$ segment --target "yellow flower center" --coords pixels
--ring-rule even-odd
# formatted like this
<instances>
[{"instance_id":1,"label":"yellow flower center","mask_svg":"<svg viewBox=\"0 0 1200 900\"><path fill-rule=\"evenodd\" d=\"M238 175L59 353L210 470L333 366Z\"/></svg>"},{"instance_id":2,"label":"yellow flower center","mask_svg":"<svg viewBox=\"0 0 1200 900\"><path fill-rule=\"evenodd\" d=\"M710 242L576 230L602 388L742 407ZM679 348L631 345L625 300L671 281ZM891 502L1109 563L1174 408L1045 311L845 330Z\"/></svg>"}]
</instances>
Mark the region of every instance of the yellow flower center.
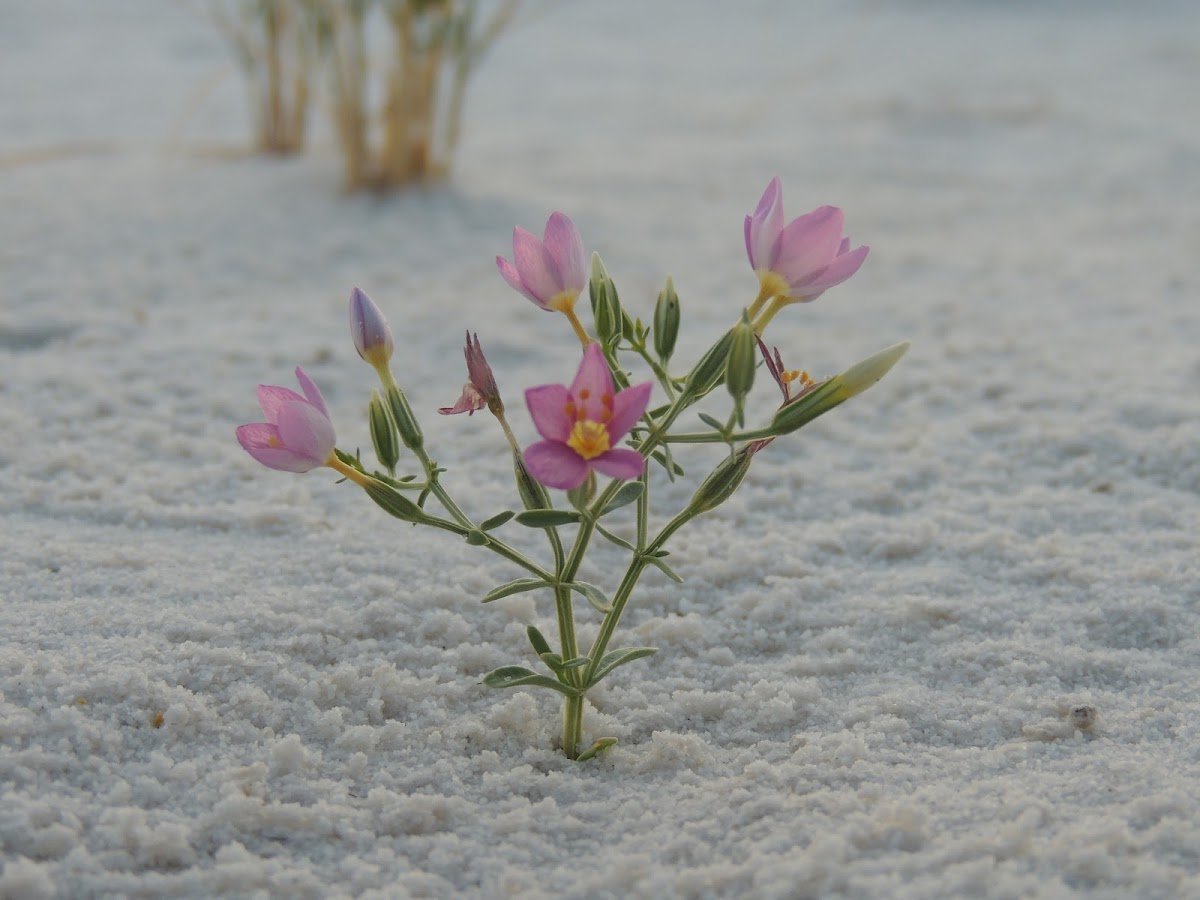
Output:
<instances>
[{"instance_id":1,"label":"yellow flower center","mask_svg":"<svg viewBox=\"0 0 1200 900\"><path fill-rule=\"evenodd\" d=\"M268 446L273 447L278 447L282 446L282 443L278 436L272 435L268 435L267 442Z\"/></svg>"},{"instance_id":2,"label":"yellow flower center","mask_svg":"<svg viewBox=\"0 0 1200 900\"><path fill-rule=\"evenodd\" d=\"M573 449L585 460L590 460L610 450L610 441L607 427L604 423L587 420L581 420L576 422L566 443Z\"/></svg>"}]
</instances>

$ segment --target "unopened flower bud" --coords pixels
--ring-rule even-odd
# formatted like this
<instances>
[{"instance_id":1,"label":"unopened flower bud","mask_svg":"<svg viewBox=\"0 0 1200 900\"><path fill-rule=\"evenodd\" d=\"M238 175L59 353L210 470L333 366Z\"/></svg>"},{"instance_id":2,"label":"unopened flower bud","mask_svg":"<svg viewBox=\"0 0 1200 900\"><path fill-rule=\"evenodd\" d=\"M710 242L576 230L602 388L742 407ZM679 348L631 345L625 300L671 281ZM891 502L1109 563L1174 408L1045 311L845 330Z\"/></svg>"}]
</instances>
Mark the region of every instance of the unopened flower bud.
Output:
<instances>
[{"instance_id":1,"label":"unopened flower bud","mask_svg":"<svg viewBox=\"0 0 1200 900\"><path fill-rule=\"evenodd\" d=\"M390 473L394 471L399 458L399 442L395 427L379 392L373 390L368 408L370 432L377 459Z\"/></svg>"},{"instance_id":2,"label":"unopened flower bud","mask_svg":"<svg viewBox=\"0 0 1200 900\"><path fill-rule=\"evenodd\" d=\"M379 308L366 293L355 287L352 292L349 307L350 331L357 351L362 358L378 370L387 366L393 351L393 338L386 320Z\"/></svg>"},{"instance_id":3,"label":"unopened flower bud","mask_svg":"<svg viewBox=\"0 0 1200 900\"><path fill-rule=\"evenodd\" d=\"M679 300L672 279L669 275L657 299L653 323L653 336L655 351L661 361L665 364L672 355L676 342L680 325L680 311Z\"/></svg>"},{"instance_id":4,"label":"unopened flower bud","mask_svg":"<svg viewBox=\"0 0 1200 900\"><path fill-rule=\"evenodd\" d=\"M387 402L400 437L406 447L413 450L419 450L423 445L423 435L412 410L405 396L398 386L393 384L387 387Z\"/></svg>"},{"instance_id":5,"label":"unopened flower bud","mask_svg":"<svg viewBox=\"0 0 1200 900\"><path fill-rule=\"evenodd\" d=\"M704 396L716 386L725 375L726 363L733 342L734 328L727 332L712 346L695 366L689 375L683 391L685 395L697 398Z\"/></svg>"},{"instance_id":6,"label":"unopened flower bud","mask_svg":"<svg viewBox=\"0 0 1200 900\"><path fill-rule=\"evenodd\" d=\"M589 282L589 292L597 336L605 344L622 330L622 312L616 287L603 264L599 254L594 252L591 259Z\"/></svg>"},{"instance_id":7,"label":"unopened flower bud","mask_svg":"<svg viewBox=\"0 0 1200 900\"><path fill-rule=\"evenodd\" d=\"M531 510L550 509L552 505L549 495L544 486L533 477L526 467L522 453L514 450L514 471L519 495L525 508Z\"/></svg>"},{"instance_id":8,"label":"unopened flower bud","mask_svg":"<svg viewBox=\"0 0 1200 900\"><path fill-rule=\"evenodd\" d=\"M748 445L725 459L714 469L697 490L689 506L695 515L712 510L724 502L737 490L749 469L753 457L759 446Z\"/></svg>"},{"instance_id":9,"label":"unopened flower bud","mask_svg":"<svg viewBox=\"0 0 1200 900\"><path fill-rule=\"evenodd\" d=\"M753 384L758 355L754 330L747 315L743 314L742 320L731 330L732 337L725 370L725 379L726 387L735 402L739 411L745 398L749 393Z\"/></svg>"}]
</instances>

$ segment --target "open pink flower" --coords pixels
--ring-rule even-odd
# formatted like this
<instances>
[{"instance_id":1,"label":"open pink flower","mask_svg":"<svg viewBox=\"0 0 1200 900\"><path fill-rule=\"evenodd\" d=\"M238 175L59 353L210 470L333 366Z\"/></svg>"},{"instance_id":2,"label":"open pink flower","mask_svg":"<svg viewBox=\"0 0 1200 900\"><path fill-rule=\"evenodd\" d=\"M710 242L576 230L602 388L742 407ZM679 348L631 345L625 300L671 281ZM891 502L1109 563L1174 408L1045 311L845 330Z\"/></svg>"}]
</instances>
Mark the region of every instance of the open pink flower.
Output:
<instances>
[{"instance_id":1,"label":"open pink flower","mask_svg":"<svg viewBox=\"0 0 1200 900\"><path fill-rule=\"evenodd\" d=\"M791 302L805 302L813 300L826 290L848 279L860 268L870 249L865 245L849 250L850 239L842 236L844 216L840 208L825 205L785 224L780 180L775 176L767 187L754 212L745 219L745 242L749 260L759 279L763 298L782 297Z\"/></svg>"},{"instance_id":2,"label":"open pink flower","mask_svg":"<svg viewBox=\"0 0 1200 900\"><path fill-rule=\"evenodd\" d=\"M549 218L541 240L518 226L513 229L513 263L497 255L496 262L500 272L509 284L543 309L564 312L570 310L587 282L587 262L582 238L572 220L561 212L554 212Z\"/></svg>"},{"instance_id":3,"label":"open pink flower","mask_svg":"<svg viewBox=\"0 0 1200 900\"><path fill-rule=\"evenodd\" d=\"M526 390L526 402L536 428L544 439L525 449L524 461L532 476L546 486L568 490L583 483L592 468L612 478L634 479L644 471L645 459L635 450L613 446L626 436L648 405L652 385L649 381L615 393L611 374L599 344L591 343L586 348L574 382L569 389L563 385L544 385Z\"/></svg>"},{"instance_id":4,"label":"open pink flower","mask_svg":"<svg viewBox=\"0 0 1200 900\"><path fill-rule=\"evenodd\" d=\"M249 454L265 466L282 471L304 472L327 464L334 451L336 436L326 405L318 388L298 366L295 373L305 396L283 387L259 385L256 394L267 422L242 425L236 429L237 440Z\"/></svg>"}]
</instances>

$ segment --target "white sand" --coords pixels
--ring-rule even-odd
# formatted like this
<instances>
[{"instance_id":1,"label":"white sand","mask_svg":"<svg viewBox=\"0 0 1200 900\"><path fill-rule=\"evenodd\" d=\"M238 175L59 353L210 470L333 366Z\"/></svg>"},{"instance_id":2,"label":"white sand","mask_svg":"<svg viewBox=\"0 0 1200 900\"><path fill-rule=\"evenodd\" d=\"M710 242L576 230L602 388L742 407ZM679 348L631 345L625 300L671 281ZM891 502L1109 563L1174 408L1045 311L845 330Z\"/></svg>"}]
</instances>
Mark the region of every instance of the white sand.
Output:
<instances>
[{"instance_id":1,"label":"white sand","mask_svg":"<svg viewBox=\"0 0 1200 900\"><path fill-rule=\"evenodd\" d=\"M1200 106L1200 5L1178 2L567 3L502 40L475 86L454 184L390 198L343 198L327 136L301 161L227 158L197 149L235 145L246 133L239 85L220 42L176 5L148 0L61 0L0 5L0 801L1 896L1056 897L1200 897L1200 503ZM570 379L579 350L563 324L509 291L493 269L515 223L538 229L551 209L566 210L605 258L628 306L647 314L663 275L674 273L686 312L680 359L690 360L753 296L740 221L778 172L791 216L824 202L845 207L850 235L874 248L862 273L813 304L786 310L767 333L793 363L827 374L901 338L914 348L881 385L760 456L741 494L673 543L684 586L648 574L617 639L662 651L615 674L592 696L587 736L616 735L621 744L600 760L577 766L554 751L558 703L544 692L489 692L478 677L498 664L531 664L524 626L553 627L548 599L525 595L482 607L477 598L517 572L451 537L399 525L329 473L294 476L260 468L233 441L234 426L257 418L255 383L288 384L298 362L323 386L345 447L367 446L364 404L373 379L346 337L344 299L358 283L388 311L402 346L396 365L454 488L480 518L512 504L501 435L487 416L437 418L462 385L461 331L478 328L523 439L534 437L519 400L526 385ZM587 576L612 588L616 555L600 553Z\"/></svg>"}]
</instances>

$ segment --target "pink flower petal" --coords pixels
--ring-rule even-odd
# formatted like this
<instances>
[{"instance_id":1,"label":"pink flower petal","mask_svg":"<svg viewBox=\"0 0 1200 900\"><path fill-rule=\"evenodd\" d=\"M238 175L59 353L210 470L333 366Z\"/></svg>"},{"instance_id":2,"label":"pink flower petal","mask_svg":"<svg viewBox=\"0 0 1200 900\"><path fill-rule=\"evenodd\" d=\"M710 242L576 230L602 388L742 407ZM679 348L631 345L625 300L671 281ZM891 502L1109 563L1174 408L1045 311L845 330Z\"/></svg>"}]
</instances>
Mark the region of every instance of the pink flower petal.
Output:
<instances>
[{"instance_id":1,"label":"pink flower petal","mask_svg":"<svg viewBox=\"0 0 1200 900\"><path fill-rule=\"evenodd\" d=\"M606 407L603 400L604 396L613 397L613 383L610 370L599 343L593 341L586 348L576 376L570 388L571 398L587 419L594 421L605 421L605 412L611 412L611 408Z\"/></svg>"},{"instance_id":2,"label":"pink flower petal","mask_svg":"<svg viewBox=\"0 0 1200 900\"><path fill-rule=\"evenodd\" d=\"M802 283L833 260L841 243L844 218L841 210L835 207L825 206L794 220L784 228L773 251L769 268L793 285Z\"/></svg>"},{"instance_id":3,"label":"pink flower petal","mask_svg":"<svg viewBox=\"0 0 1200 900\"><path fill-rule=\"evenodd\" d=\"M645 382L620 391L614 396L612 417L608 423L610 445L622 440L646 409L653 387L652 382Z\"/></svg>"},{"instance_id":4,"label":"pink flower petal","mask_svg":"<svg viewBox=\"0 0 1200 900\"><path fill-rule=\"evenodd\" d=\"M584 482L589 469L588 464L573 450L563 443L551 440L534 443L524 451L524 460L527 468L533 477L545 486L566 490L574 489Z\"/></svg>"},{"instance_id":5,"label":"pink flower petal","mask_svg":"<svg viewBox=\"0 0 1200 900\"><path fill-rule=\"evenodd\" d=\"M778 177L774 177L768 185L753 214L748 218L745 230L747 250L752 268L756 270L770 268L773 262L771 253L784 226L785 219L783 210L781 185Z\"/></svg>"},{"instance_id":6,"label":"pink flower petal","mask_svg":"<svg viewBox=\"0 0 1200 900\"><path fill-rule=\"evenodd\" d=\"M294 402L306 402L305 398L290 389L282 387L269 385L257 385L257 392L258 402L268 423L277 424L279 412L286 404Z\"/></svg>"},{"instance_id":7,"label":"pink flower petal","mask_svg":"<svg viewBox=\"0 0 1200 900\"><path fill-rule=\"evenodd\" d=\"M525 393L526 403L535 426L542 437L552 441L564 442L568 439L575 420L567 414L566 409L571 398L566 386L549 384L528 389Z\"/></svg>"},{"instance_id":8,"label":"pink flower petal","mask_svg":"<svg viewBox=\"0 0 1200 900\"><path fill-rule=\"evenodd\" d=\"M452 407L444 407L438 409L439 414L446 415L460 414L465 412L470 415L486 406L486 401L480 393L471 382L467 382L464 386L460 397Z\"/></svg>"},{"instance_id":9,"label":"pink flower petal","mask_svg":"<svg viewBox=\"0 0 1200 900\"><path fill-rule=\"evenodd\" d=\"M868 245L862 245L854 250L839 256L823 270L808 284L804 285L804 290L806 294L810 291L823 291L846 280L856 273L862 265L869 251Z\"/></svg>"},{"instance_id":10,"label":"pink flower petal","mask_svg":"<svg viewBox=\"0 0 1200 900\"><path fill-rule=\"evenodd\" d=\"M560 212L554 212L549 218L544 233L544 246L555 261L561 281L561 290L581 292L587 281L587 263L584 246L580 233L570 218Z\"/></svg>"},{"instance_id":11,"label":"pink flower petal","mask_svg":"<svg viewBox=\"0 0 1200 900\"><path fill-rule=\"evenodd\" d=\"M635 479L643 473L645 466L645 459L636 451L626 448L614 448L590 460L591 466L601 473L610 477L625 480Z\"/></svg>"},{"instance_id":12,"label":"pink flower petal","mask_svg":"<svg viewBox=\"0 0 1200 900\"><path fill-rule=\"evenodd\" d=\"M509 285L521 293L536 304L545 308L543 303L526 288L516 268L509 262L501 256L496 256L496 263L501 274Z\"/></svg>"},{"instance_id":13,"label":"pink flower petal","mask_svg":"<svg viewBox=\"0 0 1200 900\"><path fill-rule=\"evenodd\" d=\"M314 382L303 371L301 367L297 367L295 371L296 378L300 384L305 396L309 402L315 407L327 418L329 418L329 413L325 402L321 393Z\"/></svg>"},{"instance_id":14,"label":"pink flower petal","mask_svg":"<svg viewBox=\"0 0 1200 900\"><path fill-rule=\"evenodd\" d=\"M542 305L562 291L562 281L557 264L540 239L516 226L513 239L514 258L513 262L527 291Z\"/></svg>"},{"instance_id":15,"label":"pink flower petal","mask_svg":"<svg viewBox=\"0 0 1200 900\"><path fill-rule=\"evenodd\" d=\"M322 465L332 452L337 439L329 419L309 403L298 402L285 405L280 411L278 423L280 437L286 449L309 461L309 468L315 468Z\"/></svg>"},{"instance_id":16,"label":"pink flower petal","mask_svg":"<svg viewBox=\"0 0 1200 900\"><path fill-rule=\"evenodd\" d=\"M239 443L259 463L273 469L300 473L308 471L313 467L308 459L283 446L280 442L277 428L267 423L253 423L238 427L236 432Z\"/></svg>"}]
</instances>

